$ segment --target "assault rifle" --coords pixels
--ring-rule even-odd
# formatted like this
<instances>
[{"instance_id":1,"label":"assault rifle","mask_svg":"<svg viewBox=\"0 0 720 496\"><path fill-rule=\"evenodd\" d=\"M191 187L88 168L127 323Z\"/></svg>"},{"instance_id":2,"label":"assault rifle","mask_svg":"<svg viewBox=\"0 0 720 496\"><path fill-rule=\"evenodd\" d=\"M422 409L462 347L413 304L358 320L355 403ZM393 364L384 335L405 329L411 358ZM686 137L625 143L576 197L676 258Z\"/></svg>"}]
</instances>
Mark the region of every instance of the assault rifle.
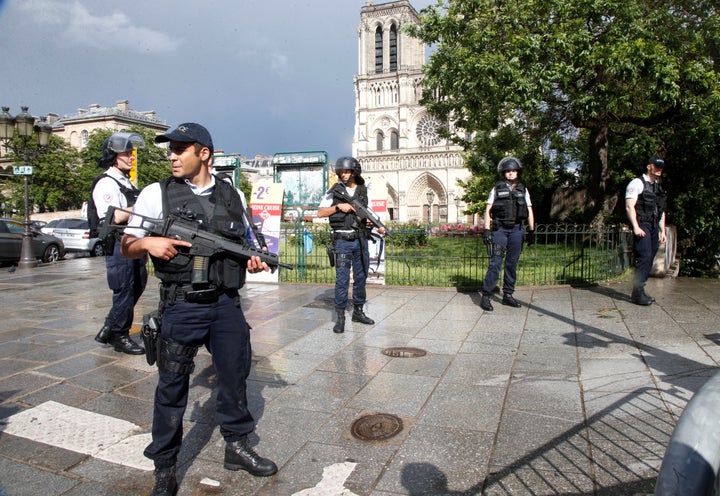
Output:
<instances>
[{"instance_id":1,"label":"assault rifle","mask_svg":"<svg viewBox=\"0 0 720 496\"><path fill-rule=\"evenodd\" d=\"M159 236L190 242L192 246L188 249L187 254L197 257L194 264L193 273L193 282L202 282L207 281L208 261L211 256L220 253L228 254L237 258L246 258L257 256L270 267L273 273L278 267L294 270L294 266L279 261L278 255L258 248L246 240L231 240L202 229L200 224L184 218L176 214L170 214L164 219L156 219L141 215L131 211L110 206L107 211L106 219L113 219L115 210L121 210L141 219L140 225L132 226L104 223L100 232L100 238L107 236L111 230L123 230L128 227L138 228Z\"/></svg>"},{"instance_id":2,"label":"assault rifle","mask_svg":"<svg viewBox=\"0 0 720 496\"><path fill-rule=\"evenodd\" d=\"M346 193L335 188L333 191L333 195L351 205L355 208L356 213L360 220L369 220L375 227L386 229L386 235L389 236L388 228L383 224L378 215L371 210L362 205L356 198L350 196Z\"/></svg>"}]
</instances>

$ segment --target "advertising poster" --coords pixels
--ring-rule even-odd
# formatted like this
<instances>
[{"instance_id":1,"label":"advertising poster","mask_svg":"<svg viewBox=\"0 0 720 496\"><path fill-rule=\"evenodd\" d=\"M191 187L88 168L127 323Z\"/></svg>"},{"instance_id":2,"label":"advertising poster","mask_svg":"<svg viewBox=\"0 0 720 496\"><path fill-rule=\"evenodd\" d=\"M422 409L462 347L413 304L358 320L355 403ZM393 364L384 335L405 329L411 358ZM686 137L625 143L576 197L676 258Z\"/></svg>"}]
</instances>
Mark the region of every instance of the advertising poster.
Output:
<instances>
[{"instance_id":1,"label":"advertising poster","mask_svg":"<svg viewBox=\"0 0 720 496\"><path fill-rule=\"evenodd\" d=\"M385 237L376 235L370 239L368 247L370 262L369 272L367 280L367 284L372 284L385 285ZM387 217L387 199L377 197L377 192L372 188L372 184L368 184L369 205L372 211L376 213L384 224Z\"/></svg>"},{"instance_id":2,"label":"advertising poster","mask_svg":"<svg viewBox=\"0 0 720 496\"><path fill-rule=\"evenodd\" d=\"M281 222L282 205L284 189L282 183L275 183L268 180L256 183L253 187L250 208L252 212L253 223L264 236L270 252L277 254L279 249L279 245ZM280 268L274 272L262 272L254 274L247 274L247 280L251 282L279 282L279 270L287 270Z\"/></svg>"}]
</instances>

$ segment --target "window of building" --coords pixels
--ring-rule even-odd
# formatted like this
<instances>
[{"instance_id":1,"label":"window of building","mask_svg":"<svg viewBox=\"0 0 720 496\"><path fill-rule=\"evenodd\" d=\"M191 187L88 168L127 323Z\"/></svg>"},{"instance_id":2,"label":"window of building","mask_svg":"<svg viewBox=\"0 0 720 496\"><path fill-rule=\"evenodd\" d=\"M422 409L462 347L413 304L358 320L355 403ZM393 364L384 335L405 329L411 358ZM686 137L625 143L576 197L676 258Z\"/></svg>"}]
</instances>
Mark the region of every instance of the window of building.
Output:
<instances>
[{"instance_id":1,"label":"window of building","mask_svg":"<svg viewBox=\"0 0 720 496\"><path fill-rule=\"evenodd\" d=\"M383 33L382 28L378 26L375 32L375 73L383 73Z\"/></svg>"},{"instance_id":2,"label":"window of building","mask_svg":"<svg viewBox=\"0 0 720 496\"><path fill-rule=\"evenodd\" d=\"M89 134L87 130L83 130L81 133L81 149L85 149L87 146L89 138Z\"/></svg>"},{"instance_id":3,"label":"window of building","mask_svg":"<svg viewBox=\"0 0 720 496\"><path fill-rule=\"evenodd\" d=\"M397 131L393 131L391 132L390 141L390 148L391 150L395 150L399 149L399 135Z\"/></svg>"},{"instance_id":4,"label":"window of building","mask_svg":"<svg viewBox=\"0 0 720 496\"><path fill-rule=\"evenodd\" d=\"M394 25L392 25L389 34L389 53L390 71L397 71L398 69L397 41L397 27Z\"/></svg>"},{"instance_id":5,"label":"window of building","mask_svg":"<svg viewBox=\"0 0 720 496\"><path fill-rule=\"evenodd\" d=\"M384 135L382 132L378 132L376 136L376 150L378 151L382 151L383 149Z\"/></svg>"}]
</instances>

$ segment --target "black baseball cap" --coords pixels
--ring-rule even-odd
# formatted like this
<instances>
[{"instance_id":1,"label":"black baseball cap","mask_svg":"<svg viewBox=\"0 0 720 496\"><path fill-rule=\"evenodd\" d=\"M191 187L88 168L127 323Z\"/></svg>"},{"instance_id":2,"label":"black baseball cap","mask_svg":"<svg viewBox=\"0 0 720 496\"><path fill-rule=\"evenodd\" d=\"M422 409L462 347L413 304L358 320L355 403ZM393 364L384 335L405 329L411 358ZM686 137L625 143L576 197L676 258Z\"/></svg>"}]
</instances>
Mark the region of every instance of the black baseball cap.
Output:
<instances>
[{"instance_id":1,"label":"black baseball cap","mask_svg":"<svg viewBox=\"0 0 720 496\"><path fill-rule=\"evenodd\" d=\"M190 122L178 125L175 129L162 135L155 136L155 143L162 143L171 141L191 143L198 143L201 145L210 149L211 153L214 153L214 148L211 136L207 129L199 124Z\"/></svg>"},{"instance_id":2,"label":"black baseball cap","mask_svg":"<svg viewBox=\"0 0 720 496\"><path fill-rule=\"evenodd\" d=\"M649 157L647 164L649 165L651 164L658 168L664 168L665 164L665 161L659 157L651 157L650 159Z\"/></svg>"}]
</instances>

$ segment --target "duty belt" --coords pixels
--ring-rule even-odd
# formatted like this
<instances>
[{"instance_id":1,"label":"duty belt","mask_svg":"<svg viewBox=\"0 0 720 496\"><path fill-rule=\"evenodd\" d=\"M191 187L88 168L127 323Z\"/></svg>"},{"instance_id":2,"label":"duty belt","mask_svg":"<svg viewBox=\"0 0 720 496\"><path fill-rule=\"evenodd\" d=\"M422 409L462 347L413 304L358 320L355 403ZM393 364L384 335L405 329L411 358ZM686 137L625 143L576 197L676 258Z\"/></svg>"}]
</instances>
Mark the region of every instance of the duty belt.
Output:
<instances>
[{"instance_id":1,"label":"duty belt","mask_svg":"<svg viewBox=\"0 0 720 496\"><path fill-rule=\"evenodd\" d=\"M166 302L171 305L176 301L184 301L192 303L212 303L217 301L219 296L226 291L218 288L196 289L189 285L185 286L174 284L160 286L160 296L161 300Z\"/></svg>"},{"instance_id":2,"label":"duty belt","mask_svg":"<svg viewBox=\"0 0 720 496\"><path fill-rule=\"evenodd\" d=\"M334 240L340 239L350 241L359 239L358 232L356 231L349 232L333 231L332 236Z\"/></svg>"}]
</instances>

